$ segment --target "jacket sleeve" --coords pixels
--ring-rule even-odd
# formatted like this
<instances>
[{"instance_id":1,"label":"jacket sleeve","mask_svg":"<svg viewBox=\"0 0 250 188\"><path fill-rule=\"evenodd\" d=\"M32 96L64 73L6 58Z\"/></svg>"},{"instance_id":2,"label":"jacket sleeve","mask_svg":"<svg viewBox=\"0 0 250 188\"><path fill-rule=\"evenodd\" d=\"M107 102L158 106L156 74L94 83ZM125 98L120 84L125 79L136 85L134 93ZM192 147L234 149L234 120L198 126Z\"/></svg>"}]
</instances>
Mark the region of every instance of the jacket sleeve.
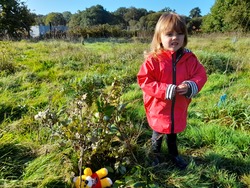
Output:
<instances>
[{"instance_id":1,"label":"jacket sleeve","mask_svg":"<svg viewBox=\"0 0 250 188\"><path fill-rule=\"evenodd\" d=\"M195 96L202 88L206 82L207 81L207 77L205 68L203 66L198 60L195 56L191 56L190 58L189 65L190 79L183 82L184 83L188 84L188 91L186 95L187 98L191 98Z\"/></svg>"},{"instance_id":2,"label":"jacket sleeve","mask_svg":"<svg viewBox=\"0 0 250 188\"><path fill-rule=\"evenodd\" d=\"M151 58L146 59L144 63L141 66L139 71L137 75L137 81L143 92L148 95L159 99L165 100L166 98L166 92L168 85L168 84L160 82L161 79L160 78L161 74L158 60L155 58L151 57ZM174 93L170 93L169 96L170 96ZM172 92L174 91L172 90L171 90Z\"/></svg>"}]
</instances>

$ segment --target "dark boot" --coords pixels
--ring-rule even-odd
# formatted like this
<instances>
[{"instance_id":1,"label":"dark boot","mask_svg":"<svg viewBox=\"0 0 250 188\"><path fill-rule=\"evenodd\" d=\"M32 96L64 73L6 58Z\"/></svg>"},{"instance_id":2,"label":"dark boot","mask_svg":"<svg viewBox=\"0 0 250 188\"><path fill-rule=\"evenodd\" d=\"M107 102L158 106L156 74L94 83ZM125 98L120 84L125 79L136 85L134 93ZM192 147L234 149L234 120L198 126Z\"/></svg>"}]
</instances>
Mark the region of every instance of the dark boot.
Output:
<instances>
[{"instance_id":1,"label":"dark boot","mask_svg":"<svg viewBox=\"0 0 250 188\"><path fill-rule=\"evenodd\" d=\"M178 152L177 143L177 135L175 134L168 134L167 137L167 142L169 153L171 157L172 162L180 169L182 169L182 170L186 168L188 164L187 163L183 158L179 156Z\"/></svg>"},{"instance_id":2,"label":"dark boot","mask_svg":"<svg viewBox=\"0 0 250 188\"><path fill-rule=\"evenodd\" d=\"M182 157L178 156L173 157L172 155L171 159L172 161L175 165L177 167L182 170L186 169L186 168L188 164Z\"/></svg>"},{"instance_id":3,"label":"dark boot","mask_svg":"<svg viewBox=\"0 0 250 188\"><path fill-rule=\"evenodd\" d=\"M153 159L152 165L153 167L159 165L160 163L159 157L158 156L154 156Z\"/></svg>"}]
</instances>

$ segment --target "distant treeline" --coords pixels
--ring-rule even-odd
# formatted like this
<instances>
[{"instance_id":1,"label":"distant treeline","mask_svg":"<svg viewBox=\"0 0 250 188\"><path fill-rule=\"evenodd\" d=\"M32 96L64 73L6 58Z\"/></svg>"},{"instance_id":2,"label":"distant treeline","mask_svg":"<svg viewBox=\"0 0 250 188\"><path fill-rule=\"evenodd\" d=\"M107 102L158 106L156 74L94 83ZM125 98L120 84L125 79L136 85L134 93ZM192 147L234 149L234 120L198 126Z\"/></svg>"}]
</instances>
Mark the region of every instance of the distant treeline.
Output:
<instances>
[{"instance_id":1,"label":"distant treeline","mask_svg":"<svg viewBox=\"0 0 250 188\"><path fill-rule=\"evenodd\" d=\"M68 26L69 30L61 36L80 37L84 38L89 37L146 37L152 34L156 23L160 16L164 12L174 12L176 11L166 7L159 11L149 11L143 8L129 7L131 8L119 7L116 11L112 12L107 11L103 6L97 5L78 12L74 14L68 11L62 13L52 12L46 15L38 15L31 13L25 3L18 0L10 0L8 1L0 1L0 38L13 38L30 37L30 27L33 25L51 25L56 26L61 25ZM191 10L189 15L182 15L185 19L187 23L189 33L227 32L248 32L250 28L250 2L247 0L238 0L234 1L228 0L216 0L208 15L202 16L200 8L196 7Z\"/></svg>"}]
</instances>

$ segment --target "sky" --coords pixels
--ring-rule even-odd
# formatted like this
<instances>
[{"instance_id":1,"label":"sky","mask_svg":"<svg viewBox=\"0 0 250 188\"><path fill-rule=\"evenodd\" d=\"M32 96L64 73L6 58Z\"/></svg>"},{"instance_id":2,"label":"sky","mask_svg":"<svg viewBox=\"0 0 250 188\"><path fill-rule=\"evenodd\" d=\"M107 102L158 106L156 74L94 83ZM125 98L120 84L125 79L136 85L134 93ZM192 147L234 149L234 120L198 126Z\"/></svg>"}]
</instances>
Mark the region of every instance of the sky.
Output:
<instances>
[{"instance_id":1,"label":"sky","mask_svg":"<svg viewBox=\"0 0 250 188\"><path fill-rule=\"evenodd\" d=\"M118 8L123 7L129 8L132 7L139 8L143 8L148 11L152 10L153 11L159 11L167 7L171 9L176 11L176 13L187 16L189 16L190 12L193 8L199 7L201 11L201 15L205 15L209 13L211 8L215 2L215 0L22 0L28 8L33 13L44 15L53 12L62 13L66 11L70 11L73 14L91 7L92 6L101 5L106 10L110 12L116 11Z\"/></svg>"}]
</instances>

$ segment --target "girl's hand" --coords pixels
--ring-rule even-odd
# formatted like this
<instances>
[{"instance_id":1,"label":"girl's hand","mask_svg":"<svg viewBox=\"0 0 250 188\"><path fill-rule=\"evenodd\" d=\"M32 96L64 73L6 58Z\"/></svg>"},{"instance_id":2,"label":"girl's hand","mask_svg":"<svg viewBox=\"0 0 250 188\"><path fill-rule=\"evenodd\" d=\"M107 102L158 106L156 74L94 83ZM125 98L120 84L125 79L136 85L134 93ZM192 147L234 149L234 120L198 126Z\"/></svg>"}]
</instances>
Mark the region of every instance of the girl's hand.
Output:
<instances>
[{"instance_id":1,"label":"girl's hand","mask_svg":"<svg viewBox=\"0 0 250 188\"><path fill-rule=\"evenodd\" d=\"M188 91L188 84L181 83L183 84L178 85L176 89L176 92L181 95L185 95Z\"/></svg>"}]
</instances>

